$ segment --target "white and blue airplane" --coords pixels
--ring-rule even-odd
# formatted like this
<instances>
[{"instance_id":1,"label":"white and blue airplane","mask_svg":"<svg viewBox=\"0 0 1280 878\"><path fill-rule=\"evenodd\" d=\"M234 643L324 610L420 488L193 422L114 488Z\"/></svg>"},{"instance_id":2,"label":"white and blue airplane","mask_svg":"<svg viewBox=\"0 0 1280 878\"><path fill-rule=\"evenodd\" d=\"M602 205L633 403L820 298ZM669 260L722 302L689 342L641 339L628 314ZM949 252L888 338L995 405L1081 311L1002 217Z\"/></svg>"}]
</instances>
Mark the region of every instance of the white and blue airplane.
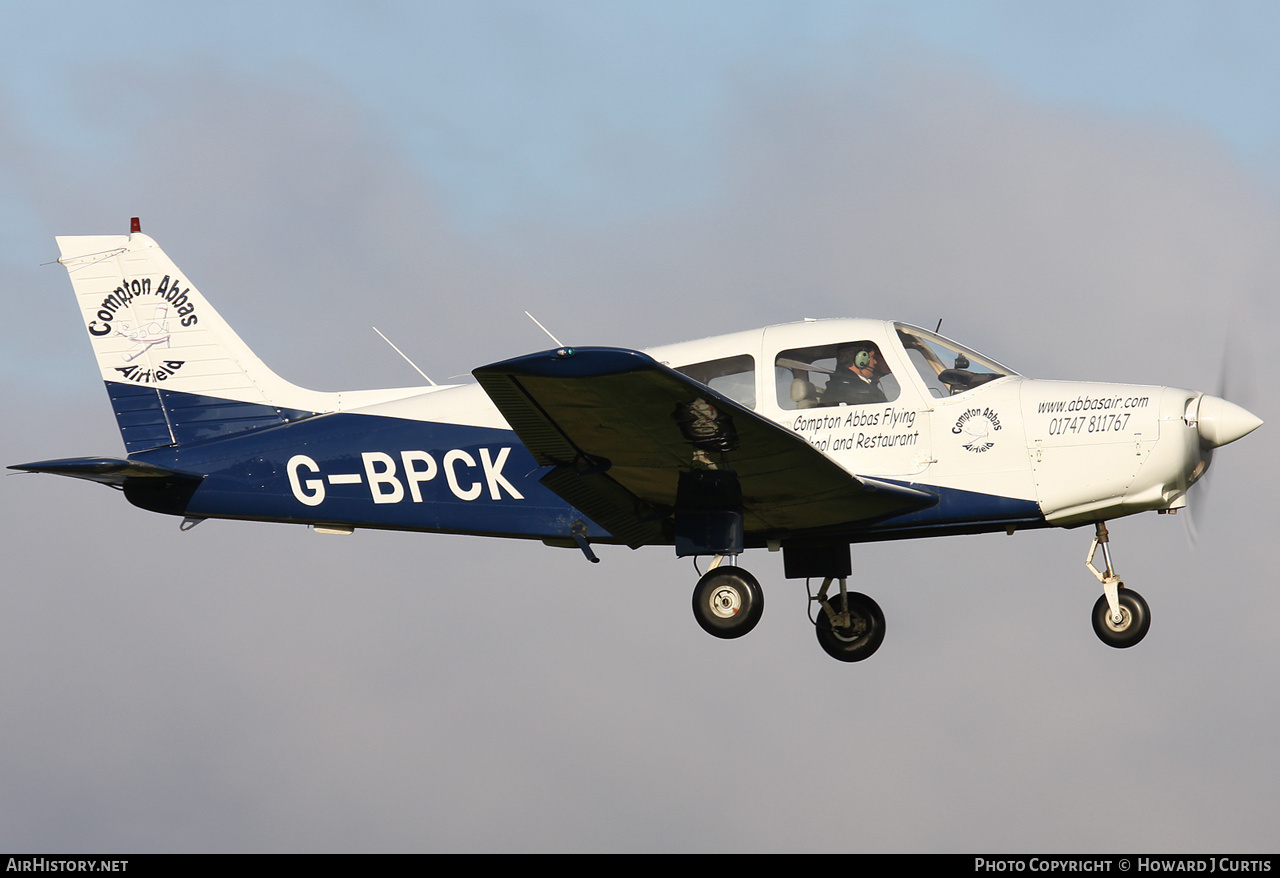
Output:
<instances>
[{"instance_id":1,"label":"white and blue airplane","mask_svg":"<svg viewBox=\"0 0 1280 878\"><path fill-rule=\"evenodd\" d=\"M1095 632L1109 646L1125 648L1140 642L1151 623L1147 603L1115 575L1108 551L1107 520L1142 512L1176 513L1218 449L1261 425L1251 412L1215 396L1170 387L1033 380L934 332L897 322L852 319L806 320L648 350L564 346L477 368L475 384L321 393L286 383L258 359L134 219L130 235L57 238L128 455L41 461L10 468L88 479L115 487L140 508L183 517L183 530L209 518L298 523L327 534L374 528L534 539L594 556L593 544L673 546L677 555L713 558L693 592L693 613L704 630L726 640L747 634L761 618L764 595L755 577L732 562L748 548L782 550L786 578L822 581L810 598L810 617L824 651L844 662L860 661L875 652L885 636L884 614L871 598L849 589L851 543L1051 527L1095 526L1086 564L1103 586L1092 615Z\"/></svg>"}]
</instances>

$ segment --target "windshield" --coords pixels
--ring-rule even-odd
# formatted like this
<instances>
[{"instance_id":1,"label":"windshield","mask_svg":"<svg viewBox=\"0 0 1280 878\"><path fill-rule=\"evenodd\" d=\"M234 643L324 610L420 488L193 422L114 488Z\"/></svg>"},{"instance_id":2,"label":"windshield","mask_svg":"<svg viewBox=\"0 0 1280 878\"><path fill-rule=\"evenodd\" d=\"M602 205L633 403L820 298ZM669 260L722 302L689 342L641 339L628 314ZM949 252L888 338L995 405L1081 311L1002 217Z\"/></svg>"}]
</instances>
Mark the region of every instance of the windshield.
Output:
<instances>
[{"instance_id":1,"label":"windshield","mask_svg":"<svg viewBox=\"0 0 1280 878\"><path fill-rule=\"evenodd\" d=\"M919 373L931 395L938 398L959 394L1000 378L1017 373L980 354L926 330L904 324L895 324L896 330L909 358Z\"/></svg>"}]
</instances>

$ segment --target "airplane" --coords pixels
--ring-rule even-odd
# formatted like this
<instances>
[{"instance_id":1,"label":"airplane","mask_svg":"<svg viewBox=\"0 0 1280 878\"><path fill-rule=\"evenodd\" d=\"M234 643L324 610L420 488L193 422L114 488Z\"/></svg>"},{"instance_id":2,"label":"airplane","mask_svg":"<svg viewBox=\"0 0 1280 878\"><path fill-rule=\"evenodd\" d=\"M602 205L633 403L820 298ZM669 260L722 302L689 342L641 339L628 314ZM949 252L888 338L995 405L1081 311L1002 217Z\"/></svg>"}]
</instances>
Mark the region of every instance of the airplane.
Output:
<instances>
[{"instance_id":1,"label":"airplane","mask_svg":"<svg viewBox=\"0 0 1280 878\"><path fill-rule=\"evenodd\" d=\"M11 469L76 477L112 486L139 508L181 517L184 531L209 518L297 523L331 535L369 528L535 539L598 560L593 545L668 546L680 557L711 558L691 597L696 622L715 638L737 639L755 628L765 607L762 586L736 560L749 548L782 552L786 579L805 579L816 637L827 654L845 663L865 660L883 643L886 619L873 598L849 588L854 543L1040 528L1094 526L1086 566L1103 587L1092 613L1094 632L1109 647L1132 648L1150 629L1150 607L1114 573L1106 521L1140 512L1177 513L1218 449L1250 433L1263 422L1240 406L1206 393L1169 387L1030 379L940 334L905 323L862 319L808 320L642 350L561 346L473 369L476 383L337 392L310 391L281 379L255 355L133 218L130 235L57 238L125 446L126 457L86 457L12 465Z\"/></svg>"}]
</instances>

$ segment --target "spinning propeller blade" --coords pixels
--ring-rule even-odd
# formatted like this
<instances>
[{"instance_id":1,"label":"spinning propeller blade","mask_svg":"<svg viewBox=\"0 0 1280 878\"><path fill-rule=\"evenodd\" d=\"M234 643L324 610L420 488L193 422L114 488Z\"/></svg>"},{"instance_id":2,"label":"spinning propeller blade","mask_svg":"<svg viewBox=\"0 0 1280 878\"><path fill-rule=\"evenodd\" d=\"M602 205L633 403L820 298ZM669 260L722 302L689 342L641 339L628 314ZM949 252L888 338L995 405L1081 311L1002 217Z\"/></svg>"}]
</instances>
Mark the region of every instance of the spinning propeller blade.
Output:
<instances>
[{"instance_id":1,"label":"spinning propeller blade","mask_svg":"<svg viewBox=\"0 0 1280 878\"><path fill-rule=\"evenodd\" d=\"M1251 404L1253 395L1253 371L1250 345L1244 341L1241 331L1237 330L1228 340L1222 363L1216 396L1203 395L1196 405L1196 421L1205 469L1210 467L1214 449L1230 443L1250 433L1264 422L1241 405L1228 401L1228 396ZM1184 519L1189 543L1194 546L1199 536L1198 520L1202 524L1206 519L1206 506L1209 474L1207 470L1197 483L1202 487L1197 491L1194 514L1190 504L1186 507Z\"/></svg>"}]
</instances>

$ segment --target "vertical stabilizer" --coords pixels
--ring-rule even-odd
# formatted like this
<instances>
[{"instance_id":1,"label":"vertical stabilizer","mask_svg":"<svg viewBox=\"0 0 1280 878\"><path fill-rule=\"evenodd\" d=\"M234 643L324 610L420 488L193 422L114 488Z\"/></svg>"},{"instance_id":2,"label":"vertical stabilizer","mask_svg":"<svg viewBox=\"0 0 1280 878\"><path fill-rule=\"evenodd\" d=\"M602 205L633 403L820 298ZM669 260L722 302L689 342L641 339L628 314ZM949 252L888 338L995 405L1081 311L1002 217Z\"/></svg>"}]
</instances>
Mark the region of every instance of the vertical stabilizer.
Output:
<instances>
[{"instance_id":1,"label":"vertical stabilizer","mask_svg":"<svg viewBox=\"0 0 1280 878\"><path fill-rule=\"evenodd\" d=\"M309 392L281 380L260 361L151 238L139 233L123 236L57 237L62 256L59 262L67 267L104 381L143 387L151 386L245 402L289 405L291 399L300 402Z\"/></svg>"},{"instance_id":2,"label":"vertical stabilizer","mask_svg":"<svg viewBox=\"0 0 1280 878\"><path fill-rule=\"evenodd\" d=\"M57 237L62 264L67 268L128 452L186 443L279 424L304 416L407 395L411 390L322 393L301 388L278 377L247 346L151 238L136 231L128 236Z\"/></svg>"}]
</instances>

